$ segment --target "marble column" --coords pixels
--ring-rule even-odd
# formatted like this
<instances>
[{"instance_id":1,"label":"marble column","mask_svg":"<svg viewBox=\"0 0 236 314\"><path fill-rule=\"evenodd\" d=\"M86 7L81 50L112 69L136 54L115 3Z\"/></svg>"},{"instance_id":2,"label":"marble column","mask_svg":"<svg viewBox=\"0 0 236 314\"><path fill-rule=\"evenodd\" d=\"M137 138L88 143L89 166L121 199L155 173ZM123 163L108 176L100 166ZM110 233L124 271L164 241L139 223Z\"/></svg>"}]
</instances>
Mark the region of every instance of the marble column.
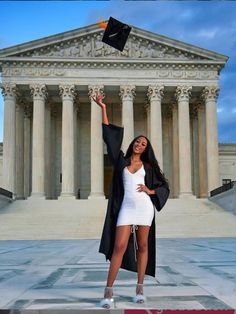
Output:
<instances>
[{"instance_id":1,"label":"marble column","mask_svg":"<svg viewBox=\"0 0 236 314\"><path fill-rule=\"evenodd\" d=\"M191 105L190 112L190 125L191 133L190 131L191 137L191 142L190 140L191 146L191 150L192 170L192 187L194 195L197 196L199 195L199 175L198 177L199 172L198 167L199 163L198 158L198 112L198 105L195 103Z\"/></svg>"},{"instance_id":2,"label":"marble column","mask_svg":"<svg viewBox=\"0 0 236 314\"><path fill-rule=\"evenodd\" d=\"M32 190L30 198L38 197L45 198L45 102L47 94L46 90L46 86L43 84L30 84L31 93L33 98L33 129L32 152Z\"/></svg>"},{"instance_id":3,"label":"marble column","mask_svg":"<svg viewBox=\"0 0 236 314\"><path fill-rule=\"evenodd\" d=\"M205 106L199 102L198 107L198 152L199 168L198 166L199 172L198 176L199 178L199 197L201 198L205 198L208 196L207 189L207 177L206 156L206 135L205 110Z\"/></svg>"},{"instance_id":4,"label":"marble column","mask_svg":"<svg viewBox=\"0 0 236 314\"><path fill-rule=\"evenodd\" d=\"M24 102L20 99L18 99L16 105L16 198L19 199L24 199Z\"/></svg>"},{"instance_id":5,"label":"marble column","mask_svg":"<svg viewBox=\"0 0 236 314\"><path fill-rule=\"evenodd\" d=\"M203 89L202 96L205 100L206 120L206 143L207 165L208 187L208 193L210 196L210 192L220 186L219 169L219 163L218 140L217 116L216 102L218 95L220 89L216 86L208 86Z\"/></svg>"},{"instance_id":6,"label":"marble column","mask_svg":"<svg viewBox=\"0 0 236 314\"><path fill-rule=\"evenodd\" d=\"M32 161L31 156L31 121L32 113L33 109L31 104L26 103L24 106L24 195L26 199L29 195L30 197L31 177L30 175L31 171L31 165Z\"/></svg>"},{"instance_id":7,"label":"marble column","mask_svg":"<svg viewBox=\"0 0 236 314\"><path fill-rule=\"evenodd\" d=\"M91 98L91 190L88 199L92 199L96 198L105 199L104 190L104 154L103 149L102 126L102 115L101 108L96 104L92 98ZM101 86L88 86L89 92L89 97L94 96L98 93L103 94L103 88L105 87Z\"/></svg>"},{"instance_id":8,"label":"marble column","mask_svg":"<svg viewBox=\"0 0 236 314\"><path fill-rule=\"evenodd\" d=\"M80 177L79 168L80 170L79 163L80 163L79 156L80 151L78 150L80 149L78 141L79 139L80 125L79 121L79 117L80 105L78 99L76 103L75 102L74 113L74 121L75 139L74 143L75 159L75 195L78 200L79 197L81 188L80 183L81 185Z\"/></svg>"},{"instance_id":9,"label":"marble column","mask_svg":"<svg viewBox=\"0 0 236 314\"><path fill-rule=\"evenodd\" d=\"M13 198L17 197L16 196L16 183L15 179L16 169L16 84L6 83L2 85L2 92L4 99L4 117L3 140L3 179L4 177L3 184L3 188L13 193Z\"/></svg>"},{"instance_id":10,"label":"marble column","mask_svg":"<svg viewBox=\"0 0 236 314\"><path fill-rule=\"evenodd\" d=\"M176 90L176 98L178 102L178 124L179 146L179 198L193 198L192 189L191 164L190 138L190 127L189 106L189 102L191 90L192 88L189 86L178 86Z\"/></svg>"},{"instance_id":11,"label":"marble column","mask_svg":"<svg viewBox=\"0 0 236 314\"><path fill-rule=\"evenodd\" d=\"M75 199L74 172L75 159L74 156L74 142L75 138L74 129L74 111L75 89L74 85L59 85L60 94L62 101L62 188L60 196L58 199L66 199L70 198Z\"/></svg>"},{"instance_id":12,"label":"marble column","mask_svg":"<svg viewBox=\"0 0 236 314\"><path fill-rule=\"evenodd\" d=\"M179 194L179 149L178 130L178 108L177 103L173 103L172 106L172 133L173 131L172 138L172 160L173 168L172 166L173 172L173 196L174 198L178 198Z\"/></svg>"},{"instance_id":13,"label":"marble column","mask_svg":"<svg viewBox=\"0 0 236 314\"><path fill-rule=\"evenodd\" d=\"M147 136L150 140L150 133L151 135L150 126L150 104L148 103L149 104L145 104L144 108L145 110L146 116L145 114L146 120L146 130Z\"/></svg>"},{"instance_id":14,"label":"marble column","mask_svg":"<svg viewBox=\"0 0 236 314\"><path fill-rule=\"evenodd\" d=\"M51 137L52 133L51 128L51 103L47 103L45 107L45 194L47 199L51 199L52 198L51 193L52 195L51 188L51 177L52 173L51 160Z\"/></svg>"},{"instance_id":15,"label":"marble column","mask_svg":"<svg viewBox=\"0 0 236 314\"><path fill-rule=\"evenodd\" d=\"M150 102L150 140L154 150L156 156L159 163L160 168L163 169L163 154L162 133L162 118L161 101L163 97L164 91L164 86L160 85L149 85L147 94Z\"/></svg>"},{"instance_id":16,"label":"marble column","mask_svg":"<svg viewBox=\"0 0 236 314\"><path fill-rule=\"evenodd\" d=\"M61 117L61 115L57 112L59 111L58 106L59 108L58 104L54 103L51 106L51 128L50 126L51 132L51 175L51 181L50 179L51 187L51 195L52 199L57 199L60 192L57 192L58 182L60 178L57 172L57 164L61 164L62 163L57 160L61 157L58 156L57 150L58 146L57 145L57 141L59 140L57 134L57 122L58 116ZM61 170L61 165L60 168Z\"/></svg>"},{"instance_id":17,"label":"marble column","mask_svg":"<svg viewBox=\"0 0 236 314\"><path fill-rule=\"evenodd\" d=\"M123 150L125 154L127 149L128 149L129 145L134 138L134 115L133 102L135 95L135 86L129 85L122 85L124 86L120 86L120 95L122 102L122 125L124 128L124 134L122 146L122 150Z\"/></svg>"}]
</instances>

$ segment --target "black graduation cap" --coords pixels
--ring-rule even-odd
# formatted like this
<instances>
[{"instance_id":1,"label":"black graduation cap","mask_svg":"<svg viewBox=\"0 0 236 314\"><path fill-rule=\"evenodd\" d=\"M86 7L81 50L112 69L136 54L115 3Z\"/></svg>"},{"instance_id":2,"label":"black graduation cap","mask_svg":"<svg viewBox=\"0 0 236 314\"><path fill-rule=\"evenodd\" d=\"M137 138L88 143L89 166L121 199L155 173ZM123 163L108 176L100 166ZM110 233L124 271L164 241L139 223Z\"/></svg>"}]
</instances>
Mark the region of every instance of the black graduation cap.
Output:
<instances>
[{"instance_id":1,"label":"black graduation cap","mask_svg":"<svg viewBox=\"0 0 236 314\"><path fill-rule=\"evenodd\" d=\"M103 42L121 51L123 51L125 45L131 30L131 27L117 20L112 17L110 17L106 28L102 39Z\"/></svg>"}]
</instances>

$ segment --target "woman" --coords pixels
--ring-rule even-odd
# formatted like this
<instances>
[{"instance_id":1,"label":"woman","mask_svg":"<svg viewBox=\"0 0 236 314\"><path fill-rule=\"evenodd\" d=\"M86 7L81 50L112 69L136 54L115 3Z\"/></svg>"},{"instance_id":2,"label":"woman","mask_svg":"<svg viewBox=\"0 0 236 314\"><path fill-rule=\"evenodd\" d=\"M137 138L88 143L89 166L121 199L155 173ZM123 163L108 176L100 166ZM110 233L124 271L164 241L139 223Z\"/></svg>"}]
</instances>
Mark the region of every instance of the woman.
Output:
<instances>
[{"instance_id":1,"label":"woman","mask_svg":"<svg viewBox=\"0 0 236 314\"><path fill-rule=\"evenodd\" d=\"M120 148L122 143L123 135L123 128L109 124L106 110L106 106L103 102L103 96L96 94L96 98L92 97L95 102L101 107L103 120L102 126L103 130L103 138L107 146L107 151L110 159L113 165L113 175L107 211L100 245L99 252L105 254L106 258L110 260L110 266L107 279L107 283L104 293L104 298L100 303L100 307L109 308L114 303L112 287L120 267L138 273L136 289L136 294L132 301L139 303L143 303L146 299L143 293L143 287L144 275L147 274L155 277L155 207L159 212L166 202L169 196L169 185L157 162L151 145L149 141L145 136L141 135L135 138L130 144L125 155ZM137 237L135 231L135 230L137 230Z\"/></svg>"}]
</instances>

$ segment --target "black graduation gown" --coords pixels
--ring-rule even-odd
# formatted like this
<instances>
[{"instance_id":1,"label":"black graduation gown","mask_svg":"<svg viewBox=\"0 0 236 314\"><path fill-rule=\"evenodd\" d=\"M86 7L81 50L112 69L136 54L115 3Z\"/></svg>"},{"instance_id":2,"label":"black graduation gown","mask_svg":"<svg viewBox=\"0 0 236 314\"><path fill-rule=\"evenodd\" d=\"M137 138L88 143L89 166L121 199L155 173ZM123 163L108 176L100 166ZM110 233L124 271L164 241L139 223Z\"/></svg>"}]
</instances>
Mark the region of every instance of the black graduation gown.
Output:
<instances>
[{"instance_id":1,"label":"black graduation gown","mask_svg":"<svg viewBox=\"0 0 236 314\"><path fill-rule=\"evenodd\" d=\"M115 239L116 224L120 207L124 196L124 189L122 175L123 169L127 166L131 164L131 158L124 158L124 152L120 149L122 144L124 128L111 124L107 125L102 122L102 127L103 139L107 146L108 155L113 165L113 173L106 215L99 248L99 252L104 254L107 260L111 260ZM149 195L157 211L161 210L167 201L170 192L168 184L160 180L158 177L157 171L147 163L144 161L145 177L145 185L150 189L155 189L155 195ZM148 260L145 274L155 277L156 255L155 218L155 209L154 211L154 217L150 229L148 239ZM137 272L137 263L135 259L133 239L134 235L135 234L131 233L129 239L127 247L122 260L121 268L131 271Z\"/></svg>"}]
</instances>

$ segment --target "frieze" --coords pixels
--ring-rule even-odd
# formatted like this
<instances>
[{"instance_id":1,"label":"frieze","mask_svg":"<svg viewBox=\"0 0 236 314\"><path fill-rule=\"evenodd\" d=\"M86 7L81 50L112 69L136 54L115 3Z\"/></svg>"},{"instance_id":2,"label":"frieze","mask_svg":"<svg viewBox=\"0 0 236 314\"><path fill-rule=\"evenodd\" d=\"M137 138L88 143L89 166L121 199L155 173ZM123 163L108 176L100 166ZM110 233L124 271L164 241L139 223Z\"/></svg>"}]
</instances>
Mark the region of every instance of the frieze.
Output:
<instances>
[{"instance_id":1,"label":"frieze","mask_svg":"<svg viewBox=\"0 0 236 314\"><path fill-rule=\"evenodd\" d=\"M56 69L50 68L46 69L42 68L23 68L25 67L19 68L10 67L6 68L3 68L2 72L3 76L35 76L39 77L52 76L56 77L65 76L66 71L63 69Z\"/></svg>"},{"instance_id":2,"label":"frieze","mask_svg":"<svg viewBox=\"0 0 236 314\"><path fill-rule=\"evenodd\" d=\"M141 58L150 59L167 59L190 60L202 60L206 59L199 55L169 46L150 40L142 38L138 36L132 35L129 38L123 51L121 52L102 42L102 32L98 32L92 35L88 35L54 44L52 44L39 48L34 49L23 53L17 54L14 56L27 57L48 57L53 58L57 57L62 58L89 58L98 57L121 58L133 58L137 59Z\"/></svg>"},{"instance_id":3,"label":"frieze","mask_svg":"<svg viewBox=\"0 0 236 314\"><path fill-rule=\"evenodd\" d=\"M2 71L2 75L5 77L9 76L32 77L70 77L73 71L73 74L81 68L87 69L91 68L95 69L99 69L110 68L119 70L120 69L128 69L135 70L146 69L155 70L155 78L166 79L189 79L204 80L210 79L217 80L219 77L217 69L214 70L209 68L199 69L193 70L189 69L185 64L182 70L177 69L173 66L168 65L148 64L144 63L140 64L119 64L117 63L111 64L111 62L109 67L99 63L91 64L80 64L76 65L72 64L70 66L66 65L60 68L50 67L46 68L28 67L12 67L14 66L3 67Z\"/></svg>"}]
</instances>

